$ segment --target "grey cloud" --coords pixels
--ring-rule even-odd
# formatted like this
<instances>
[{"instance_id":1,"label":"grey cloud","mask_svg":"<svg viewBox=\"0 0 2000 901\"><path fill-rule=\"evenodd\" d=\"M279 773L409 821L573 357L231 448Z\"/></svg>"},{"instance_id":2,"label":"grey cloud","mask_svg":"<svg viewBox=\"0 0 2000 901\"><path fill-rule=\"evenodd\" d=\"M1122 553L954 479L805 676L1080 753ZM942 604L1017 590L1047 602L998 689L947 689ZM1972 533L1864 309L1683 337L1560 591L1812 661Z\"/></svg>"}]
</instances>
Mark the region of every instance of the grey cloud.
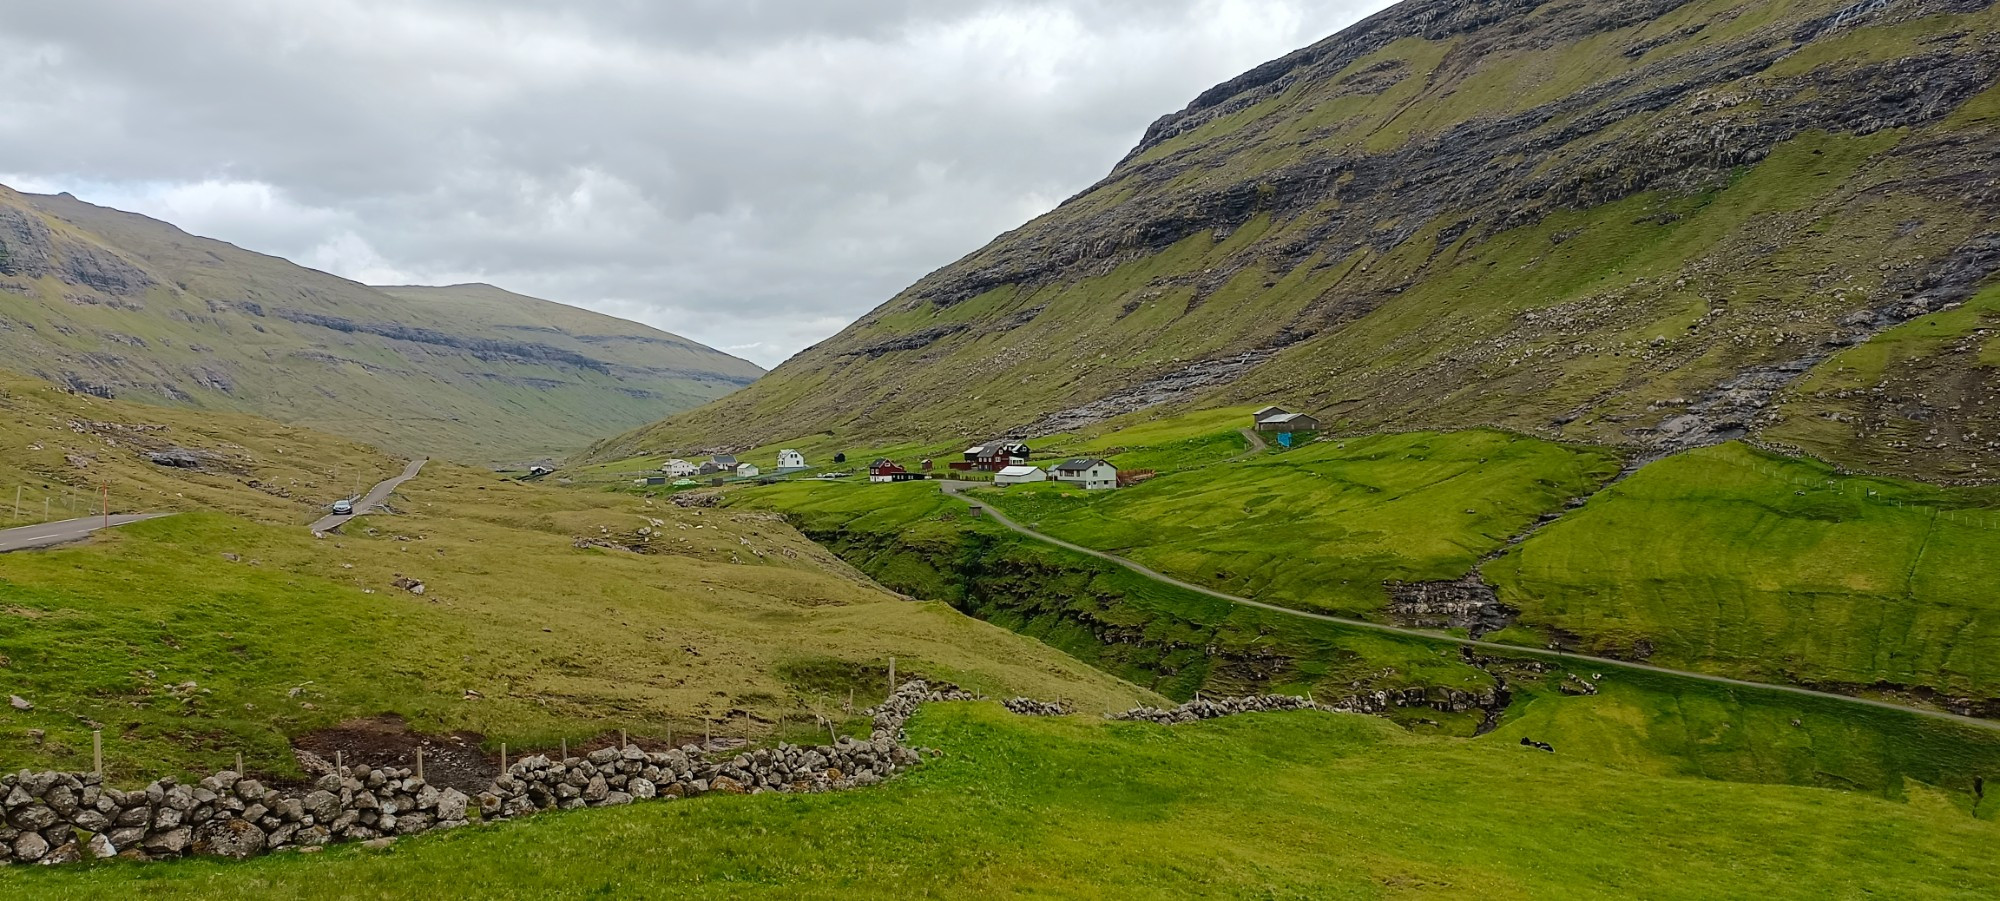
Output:
<instances>
[{"instance_id":1,"label":"grey cloud","mask_svg":"<svg viewBox=\"0 0 2000 901\"><path fill-rule=\"evenodd\" d=\"M120 2L0 0L0 78L13 87L0 97L0 176L167 218L199 232L368 281L479 280L644 321L770 364L823 337L913 281L1092 183L1131 146L1147 123L1219 80L1323 36L1385 4L1299 0L874 0L834 3L823 0L589 0L560 8L524 0Z\"/></svg>"}]
</instances>

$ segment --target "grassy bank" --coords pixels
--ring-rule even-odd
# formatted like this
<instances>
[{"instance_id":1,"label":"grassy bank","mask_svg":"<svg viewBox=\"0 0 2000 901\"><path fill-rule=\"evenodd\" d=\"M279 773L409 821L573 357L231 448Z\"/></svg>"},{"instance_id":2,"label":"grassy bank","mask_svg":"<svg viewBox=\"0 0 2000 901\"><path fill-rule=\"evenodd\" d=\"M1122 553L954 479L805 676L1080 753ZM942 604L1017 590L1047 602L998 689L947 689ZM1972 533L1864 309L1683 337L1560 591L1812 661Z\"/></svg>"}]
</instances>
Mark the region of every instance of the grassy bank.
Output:
<instances>
[{"instance_id":1,"label":"grassy bank","mask_svg":"<svg viewBox=\"0 0 2000 901\"><path fill-rule=\"evenodd\" d=\"M1731 445L1697 451L1650 465L1484 568L1507 602L1524 610L1523 623L1542 629L1537 643L1554 634L1578 649L1761 680L1854 687L1905 687L1974 699L2000 698L2000 605L1990 589L2000 577L2000 496L1990 489L1944 489L1896 480L1843 476L1822 465Z\"/></svg>"},{"instance_id":2,"label":"grassy bank","mask_svg":"<svg viewBox=\"0 0 2000 901\"><path fill-rule=\"evenodd\" d=\"M947 753L886 787L837 795L723 797L556 815L400 843L387 854L348 848L234 864L208 861L0 872L0 890L25 901L44 898L252 896L271 899L672 896L728 898L977 897L1452 898L1825 898L1831 894L1926 899L1988 897L2000 884L2000 866L1989 852L2000 830L1921 788L1901 802L1821 789L1736 784L1644 773L1521 748L1502 735L1475 741L1412 736L1376 719L1330 714L1257 715L1182 727L1018 719L988 704L929 709L913 723L913 738Z\"/></svg>"}]
</instances>

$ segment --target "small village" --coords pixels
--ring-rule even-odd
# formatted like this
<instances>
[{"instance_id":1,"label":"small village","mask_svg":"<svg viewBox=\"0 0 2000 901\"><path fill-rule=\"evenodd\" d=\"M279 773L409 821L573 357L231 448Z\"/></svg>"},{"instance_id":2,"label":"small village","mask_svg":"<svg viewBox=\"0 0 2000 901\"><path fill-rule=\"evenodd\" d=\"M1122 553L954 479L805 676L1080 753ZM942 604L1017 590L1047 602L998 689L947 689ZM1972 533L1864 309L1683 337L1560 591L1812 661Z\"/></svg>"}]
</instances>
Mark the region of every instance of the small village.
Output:
<instances>
[{"instance_id":1,"label":"small village","mask_svg":"<svg viewBox=\"0 0 2000 901\"><path fill-rule=\"evenodd\" d=\"M1104 457L1068 457L1052 462L1036 463L1034 450L1021 439L1001 439L970 446L940 468L936 459L928 456L910 465L887 457L875 458L866 469L868 483L895 483L929 480L989 481L997 487L1057 482L1087 491L1109 491L1133 486L1154 477L1152 470L1122 470ZM800 450L780 450L770 470L731 454L717 453L699 464L678 457L664 462L658 475L635 480L638 485L682 489L706 486L718 487L735 482L771 482L781 477L812 473L814 478L833 481L856 475L842 469L849 462L845 453L834 454L829 469L817 472ZM1321 422L1311 415L1292 412L1278 406L1266 406L1254 412L1247 430L1282 448L1293 447L1297 436L1320 432Z\"/></svg>"}]
</instances>

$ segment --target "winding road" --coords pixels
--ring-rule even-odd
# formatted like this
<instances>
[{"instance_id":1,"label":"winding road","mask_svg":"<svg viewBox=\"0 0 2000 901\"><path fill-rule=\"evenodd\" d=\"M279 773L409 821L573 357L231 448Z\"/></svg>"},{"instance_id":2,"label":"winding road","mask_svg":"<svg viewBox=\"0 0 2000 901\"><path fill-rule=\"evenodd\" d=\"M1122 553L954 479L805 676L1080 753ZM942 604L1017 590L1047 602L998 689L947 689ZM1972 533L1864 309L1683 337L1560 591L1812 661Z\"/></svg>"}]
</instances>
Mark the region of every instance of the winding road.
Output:
<instances>
[{"instance_id":1,"label":"winding road","mask_svg":"<svg viewBox=\"0 0 2000 901\"><path fill-rule=\"evenodd\" d=\"M163 513L144 514L119 514L108 517L96 516L0 530L0 553L53 546L83 540L95 531L107 527L115 527L170 515Z\"/></svg>"},{"instance_id":2,"label":"winding road","mask_svg":"<svg viewBox=\"0 0 2000 901\"><path fill-rule=\"evenodd\" d=\"M427 458L419 458L411 461L401 475L384 481L373 487L364 498L354 505L354 513L343 515L329 515L313 523L310 529L321 533L335 531L357 516L362 516L383 508L391 494L404 483L415 477L427 462Z\"/></svg>"},{"instance_id":3,"label":"winding road","mask_svg":"<svg viewBox=\"0 0 2000 901\"><path fill-rule=\"evenodd\" d=\"M1594 667L1654 673L1733 687L1811 697L1914 714L1992 730L2000 730L2000 722L1947 712L1775 683L1764 683L1580 654L1471 639L1437 631L1397 626L1300 610L1233 595L1165 575L1129 559L1050 536L1017 523L989 505L975 503L960 494L965 488L986 487L974 482L941 481L943 493L981 508L985 517L1006 528L1042 542L1119 565L1147 578L1234 604L1285 615L1340 625L1352 628L1457 645L1501 655L1528 656L1586 663Z\"/></svg>"}]
</instances>

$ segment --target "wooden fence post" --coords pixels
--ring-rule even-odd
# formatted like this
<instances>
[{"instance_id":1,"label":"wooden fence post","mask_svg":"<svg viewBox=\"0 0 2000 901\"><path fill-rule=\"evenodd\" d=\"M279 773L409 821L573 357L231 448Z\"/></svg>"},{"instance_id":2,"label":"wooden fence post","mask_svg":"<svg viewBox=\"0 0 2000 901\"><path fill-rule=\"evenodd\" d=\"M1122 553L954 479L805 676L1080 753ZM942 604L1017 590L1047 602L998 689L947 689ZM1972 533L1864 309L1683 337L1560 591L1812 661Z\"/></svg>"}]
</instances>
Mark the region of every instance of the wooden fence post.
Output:
<instances>
[{"instance_id":1,"label":"wooden fence post","mask_svg":"<svg viewBox=\"0 0 2000 901\"><path fill-rule=\"evenodd\" d=\"M896 681L896 658L892 655L889 659L888 670L888 691L889 695L893 696L897 688Z\"/></svg>"},{"instance_id":2,"label":"wooden fence post","mask_svg":"<svg viewBox=\"0 0 2000 901\"><path fill-rule=\"evenodd\" d=\"M503 775L508 771L507 758L507 745L503 742L500 746L500 771Z\"/></svg>"},{"instance_id":3,"label":"wooden fence post","mask_svg":"<svg viewBox=\"0 0 2000 901\"><path fill-rule=\"evenodd\" d=\"M235 756L236 773L240 776L244 775L244 761L242 752L238 751Z\"/></svg>"},{"instance_id":4,"label":"wooden fence post","mask_svg":"<svg viewBox=\"0 0 2000 901\"><path fill-rule=\"evenodd\" d=\"M93 772L100 776L104 773L103 756L102 730L93 730L93 761L94 767Z\"/></svg>"},{"instance_id":5,"label":"wooden fence post","mask_svg":"<svg viewBox=\"0 0 2000 901\"><path fill-rule=\"evenodd\" d=\"M335 774L345 778L344 755L342 751L336 749L335 756Z\"/></svg>"},{"instance_id":6,"label":"wooden fence post","mask_svg":"<svg viewBox=\"0 0 2000 901\"><path fill-rule=\"evenodd\" d=\"M567 751L567 745L566 738L560 739L561 757L565 763L569 758Z\"/></svg>"},{"instance_id":7,"label":"wooden fence post","mask_svg":"<svg viewBox=\"0 0 2000 901\"><path fill-rule=\"evenodd\" d=\"M626 730L622 729L619 732L619 748L621 752L630 745L629 743Z\"/></svg>"},{"instance_id":8,"label":"wooden fence post","mask_svg":"<svg viewBox=\"0 0 2000 901\"><path fill-rule=\"evenodd\" d=\"M420 746L415 749L415 762L416 778L421 782L424 778L424 771L423 748Z\"/></svg>"}]
</instances>

